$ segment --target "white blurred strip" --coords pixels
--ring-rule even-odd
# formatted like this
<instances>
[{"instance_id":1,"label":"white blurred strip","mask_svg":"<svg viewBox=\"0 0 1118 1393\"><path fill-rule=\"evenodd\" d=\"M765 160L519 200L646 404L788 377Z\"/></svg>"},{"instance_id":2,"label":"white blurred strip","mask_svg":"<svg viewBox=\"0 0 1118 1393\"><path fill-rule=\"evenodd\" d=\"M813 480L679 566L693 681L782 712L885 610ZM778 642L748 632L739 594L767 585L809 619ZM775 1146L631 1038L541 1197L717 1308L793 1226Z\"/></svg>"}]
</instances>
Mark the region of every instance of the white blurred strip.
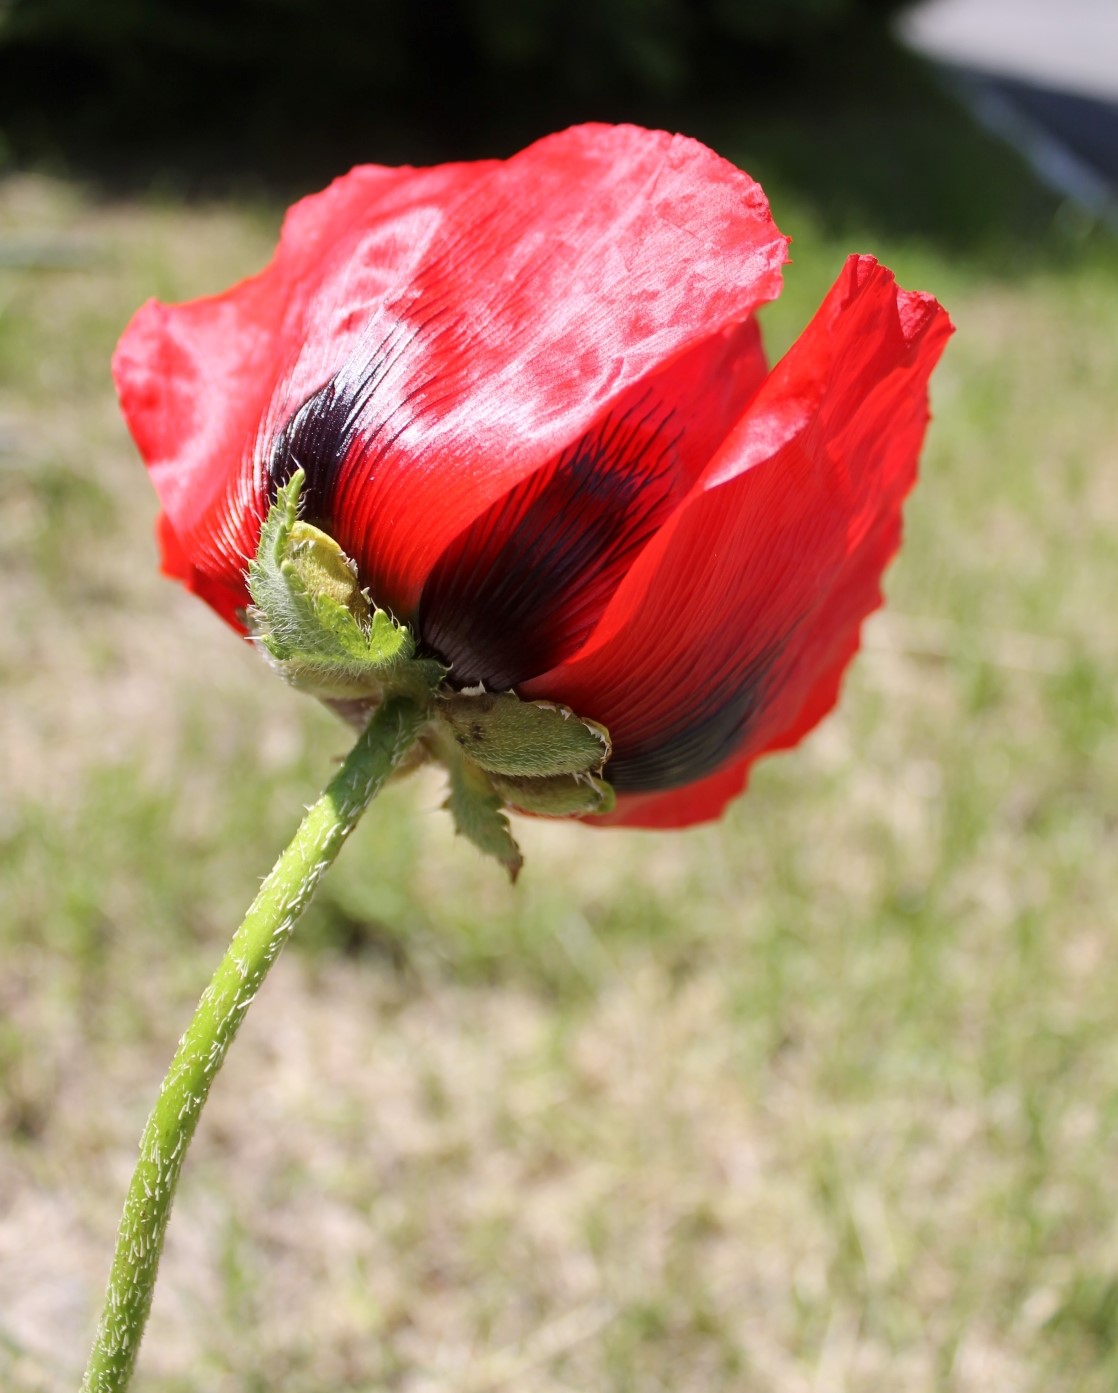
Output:
<instances>
[{"instance_id":1,"label":"white blurred strip","mask_svg":"<svg viewBox=\"0 0 1118 1393\"><path fill-rule=\"evenodd\" d=\"M999 76L1022 79L1053 89L1108 100L1118 100L1118 0L929 0L901 17L898 32L905 42L929 56L956 66L976 68Z\"/></svg>"}]
</instances>

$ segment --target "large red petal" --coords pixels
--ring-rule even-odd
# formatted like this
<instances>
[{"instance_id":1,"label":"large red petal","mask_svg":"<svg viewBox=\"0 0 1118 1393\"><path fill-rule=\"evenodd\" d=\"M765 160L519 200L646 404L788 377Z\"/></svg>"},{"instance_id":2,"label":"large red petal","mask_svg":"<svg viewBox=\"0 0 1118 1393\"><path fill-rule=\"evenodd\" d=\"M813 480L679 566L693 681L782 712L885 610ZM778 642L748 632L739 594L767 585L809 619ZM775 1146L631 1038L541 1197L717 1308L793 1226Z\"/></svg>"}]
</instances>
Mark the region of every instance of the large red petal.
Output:
<instances>
[{"instance_id":1,"label":"large red petal","mask_svg":"<svg viewBox=\"0 0 1118 1393\"><path fill-rule=\"evenodd\" d=\"M680 504L768 374L757 321L752 318L706 340L625 394L575 443L492 505L449 545L426 581L417 620L423 639L450 663L454 679L467 683L482 681L491 689L511 688L572 656L591 633L616 588L646 544Z\"/></svg>"},{"instance_id":2,"label":"large red petal","mask_svg":"<svg viewBox=\"0 0 1118 1393\"><path fill-rule=\"evenodd\" d=\"M251 550L265 500L267 468L307 467L311 513L356 557L377 598L410 615L426 578L445 546L488 506L582 435L621 394L701 340L748 317L757 304L777 293L785 247L756 183L694 141L639 129L588 126L545 139L509 161L420 171L359 170L293 211L271 268L222 297L179 307L145 306L126 333L114 365L124 408L178 537L197 569L229 585ZM284 431L302 406L298 447L287 452Z\"/></svg>"},{"instance_id":3,"label":"large red petal","mask_svg":"<svg viewBox=\"0 0 1118 1393\"><path fill-rule=\"evenodd\" d=\"M869 257L851 258L812 323L773 373L690 497L633 566L580 655L525 687L527 695L560 699L610 727L616 753L610 772L623 794L665 794L724 772L726 780L710 785L709 816L720 797L738 791L751 758L807 730L801 712L819 720L837 692L838 675L855 648L860 621L880 602L879 577L898 545L900 504L915 478L917 454L927 421L926 382L952 327L932 297L899 291L891 274ZM669 804L644 804L646 814L661 826ZM626 802L621 811L626 822L641 823L640 808Z\"/></svg>"}]
</instances>

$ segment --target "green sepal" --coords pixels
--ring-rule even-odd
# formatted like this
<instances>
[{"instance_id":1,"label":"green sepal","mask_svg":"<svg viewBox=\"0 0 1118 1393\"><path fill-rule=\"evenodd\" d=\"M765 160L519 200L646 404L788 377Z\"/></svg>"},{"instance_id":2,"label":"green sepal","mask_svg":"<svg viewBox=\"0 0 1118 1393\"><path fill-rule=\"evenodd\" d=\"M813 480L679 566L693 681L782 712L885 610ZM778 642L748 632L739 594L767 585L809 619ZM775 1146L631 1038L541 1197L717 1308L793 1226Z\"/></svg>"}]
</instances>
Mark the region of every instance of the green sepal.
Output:
<instances>
[{"instance_id":1,"label":"green sepal","mask_svg":"<svg viewBox=\"0 0 1118 1393\"><path fill-rule=\"evenodd\" d=\"M498 775L490 775L491 786L503 802L521 811L553 817L606 814L616 806L616 794L608 782L589 774L576 774L536 778L511 778Z\"/></svg>"},{"instance_id":2,"label":"green sepal","mask_svg":"<svg viewBox=\"0 0 1118 1393\"><path fill-rule=\"evenodd\" d=\"M452 814L457 832L469 839L484 854L494 857L506 868L511 882L515 883L523 862L522 854L511 833L508 819L502 810L502 799L494 790L486 773L475 764L451 755L448 766L450 784L449 795L443 806Z\"/></svg>"},{"instance_id":3,"label":"green sepal","mask_svg":"<svg viewBox=\"0 0 1118 1393\"><path fill-rule=\"evenodd\" d=\"M522 701L514 693L458 693L440 699L434 710L466 757L493 774L536 779L600 771L612 753L607 730L596 722L584 720L565 707L542 701Z\"/></svg>"},{"instance_id":4,"label":"green sepal","mask_svg":"<svg viewBox=\"0 0 1118 1393\"><path fill-rule=\"evenodd\" d=\"M283 676L295 686L325 699L381 698L388 689L421 698L434 692L445 672L437 662L414 659L415 646L411 631L371 604L360 587L354 565L331 536L298 518L298 503L305 476L300 469L279 489L262 527L257 553L247 572L253 605L248 614L252 630Z\"/></svg>"}]
</instances>

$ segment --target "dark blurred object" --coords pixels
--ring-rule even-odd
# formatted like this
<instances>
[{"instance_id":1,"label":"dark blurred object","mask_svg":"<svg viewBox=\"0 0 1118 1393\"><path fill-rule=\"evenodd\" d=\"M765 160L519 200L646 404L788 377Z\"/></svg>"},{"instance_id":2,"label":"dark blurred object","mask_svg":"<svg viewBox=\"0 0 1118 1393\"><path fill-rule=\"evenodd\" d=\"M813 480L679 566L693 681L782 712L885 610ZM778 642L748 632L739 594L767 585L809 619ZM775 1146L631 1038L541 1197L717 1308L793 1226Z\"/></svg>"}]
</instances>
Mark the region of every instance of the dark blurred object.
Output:
<instances>
[{"instance_id":1,"label":"dark blurred object","mask_svg":"<svg viewBox=\"0 0 1118 1393\"><path fill-rule=\"evenodd\" d=\"M109 147L118 160L158 149L165 166L169 148L219 149L227 159L291 163L329 137L337 161L340 139L367 153L372 129L385 153L422 156L433 143L440 156L467 155L499 129L512 147L532 128L596 115L608 119L649 104L733 94L742 98L777 86L806 60L826 70L843 50L881 32L906 0L519 0L436 0L410 5L394 0L165 0L0 0L0 122L19 153L35 155L72 147L76 133L92 149Z\"/></svg>"}]
</instances>

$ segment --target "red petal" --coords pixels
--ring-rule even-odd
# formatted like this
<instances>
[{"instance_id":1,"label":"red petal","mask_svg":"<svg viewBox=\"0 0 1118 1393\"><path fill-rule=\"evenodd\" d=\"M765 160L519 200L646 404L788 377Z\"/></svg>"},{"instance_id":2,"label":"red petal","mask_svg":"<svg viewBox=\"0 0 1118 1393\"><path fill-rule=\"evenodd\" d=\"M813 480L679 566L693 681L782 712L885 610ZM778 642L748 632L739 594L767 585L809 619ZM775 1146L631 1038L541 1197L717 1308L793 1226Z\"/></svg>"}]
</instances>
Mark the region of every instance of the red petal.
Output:
<instances>
[{"instance_id":1,"label":"red petal","mask_svg":"<svg viewBox=\"0 0 1118 1393\"><path fill-rule=\"evenodd\" d=\"M629 827L650 830L677 830L718 818L729 803L744 792L753 757L740 756L713 773L686 785L666 792L642 794L619 794L615 808L609 815L584 819L596 825Z\"/></svg>"},{"instance_id":2,"label":"red petal","mask_svg":"<svg viewBox=\"0 0 1118 1393\"><path fill-rule=\"evenodd\" d=\"M879 575L897 547L900 504L914 480L917 454L927 421L926 382L952 327L933 298L899 291L891 274L864 256L851 258L817 315L769 379L692 494L631 570L580 655L524 688L527 696L559 699L610 728L616 754L609 770L621 793L658 793L726 774L700 793L699 816L713 815L718 799L738 791L751 758L801 735L824 714L837 690L838 675L855 648L860 621L880 602ZM644 804L644 815L663 825L670 803ZM643 824L641 809L630 806L623 820Z\"/></svg>"},{"instance_id":3,"label":"red petal","mask_svg":"<svg viewBox=\"0 0 1118 1393\"><path fill-rule=\"evenodd\" d=\"M458 165L423 171L361 167L289 209L275 256L266 270L219 295L172 306L149 300L133 317L114 353L113 373L125 418L148 467L168 520L192 569L247 602L243 572L247 557L254 552L265 501L264 481L254 459L256 436L278 384L304 394L320 384L312 368L295 363L312 327L341 351L357 341L370 309L409 272L439 219L439 207L480 167Z\"/></svg>"},{"instance_id":4,"label":"red petal","mask_svg":"<svg viewBox=\"0 0 1118 1393\"><path fill-rule=\"evenodd\" d=\"M450 663L455 680L506 690L573 656L589 635L636 556L678 506L763 381L768 370L755 318L710 338L626 394L570 448L514 488L472 523L443 553L424 586L417 621L424 640Z\"/></svg>"},{"instance_id":5,"label":"red petal","mask_svg":"<svg viewBox=\"0 0 1118 1393\"><path fill-rule=\"evenodd\" d=\"M637 129L587 126L543 140L509 161L420 171L359 170L292 211L272 267L222 297L178 307L146 306L127 331L114 364L124 409L172 523L196 568L227 585L237 583L264 505L270 446L299 406L333 380L328 438L340 457L326 460L318 487L309 463L311 507L358 561L379 600L408 615L441 551L482 511L584 433L621 394L701 340L748 317L757 304L777 293L785 247L754 181L692 140Z\"/></svg>"},{"instance_id":6,"label":"red petal","mask_svg":"<svg viewBox=\"0 0 1118 1393\"><path fill-rule=\"evenodd\" d=\"M861 618L881 606L880 573L884 561L894 555L900 540L899 518L891 514L892 539L875 538L873 544L861 547L859 564L846 568L840 591L816 612L815 633L801 645L807 659L820 673L790 725L760 748L748 747L710 775L676 789L650 794L621 794L613 813L593 821L602 824L665 830L680 828L720 817L728 804L743 793L753 764L763 755L794 747L835 707L847 667L859 648Z\"/></svg>"},{"instance_id":7,"label":"red petal","mask_svg":"<svg viewBox=\"0 0 1118 1393\"><path fill-rule=\"evenodd\" d=\"M161 553L161 571L165 576L179 581L190 591L198 595L235 629L242 633L247 632L243 619L244 606L248 600L240 586L233 588L196 569L166 515L162 513L157 518L156 531Z\"/></svg>"}]
</instances>

